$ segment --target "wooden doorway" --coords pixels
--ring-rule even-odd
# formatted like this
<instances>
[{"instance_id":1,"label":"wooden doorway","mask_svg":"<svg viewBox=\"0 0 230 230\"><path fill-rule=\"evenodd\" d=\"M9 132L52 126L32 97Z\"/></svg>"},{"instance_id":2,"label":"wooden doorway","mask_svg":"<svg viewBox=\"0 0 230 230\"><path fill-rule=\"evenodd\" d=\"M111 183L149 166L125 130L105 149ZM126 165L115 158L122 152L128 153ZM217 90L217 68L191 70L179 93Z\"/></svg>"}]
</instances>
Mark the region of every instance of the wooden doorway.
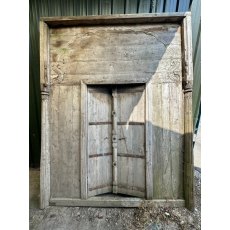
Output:
<instances>
[{"instance_id":1,"label":"wooden doorway","mask_svg":"<svg viewBox=\"0 0 230 230\"><path fill-rule=\"evenodd\" d=\"M123 86L116 85L112 86L89 86L87 92L87 108L88 116L87 127L88 131L87 140L87 146L88 178L87 183L88 193L88 197L106 193L121 194L139 197L146 197L146 162L145 139L145 85L131 85Z\"/></svg>"}]
</instances>

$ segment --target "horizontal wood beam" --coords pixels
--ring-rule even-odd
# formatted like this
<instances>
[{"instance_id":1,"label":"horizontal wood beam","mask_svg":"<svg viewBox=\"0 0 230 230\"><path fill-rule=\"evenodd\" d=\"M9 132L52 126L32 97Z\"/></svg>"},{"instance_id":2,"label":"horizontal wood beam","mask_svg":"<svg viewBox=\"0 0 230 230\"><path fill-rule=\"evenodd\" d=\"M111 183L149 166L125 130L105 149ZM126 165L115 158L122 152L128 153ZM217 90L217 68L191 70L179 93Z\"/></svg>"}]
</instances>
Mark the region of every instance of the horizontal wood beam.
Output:
<instances>
[{"instance_id":1,"label":"horizontal wood beam","mask_svg":"<svg viewBox=\"0 0 230 230\"><path fill-rule=\"evenodd\" d=\"M142 206L155 207L184 207L185 203L184 200L146 200L139 198L129 198L121 197L123 198L103 197L93 197L86 200L77 199L65 198L51 198L50 201L50 205L53 206L81 206L102 207L138 207Z\"/></svg>"},{"instance_id":2,"label":"horizontal wood beam","mask_svg":"<svg viewBox=\"0 0 230 230\"><path fill-rule=\"evenodd\" d=\"M110 121L103 121L99 122L89 122L89 125L109 125L110 124L111 126L112 122Z\"/></svg>"},{"instance_id":3,"label":"horizontal wood beam","mask_svg":"<svg viewBox=\"0 0 230 230\"><path fill-rule=\"evenodd\" d=\"M130 154L124 153L118 153L117 155L120 157L126 157L137 158L141 158L145 159L145 155Z\"/></svg>"},{"instance_id":4,"label":"horizontal wood beam","mask_svg":"<svg viewBox=\"0 0 230 230\"><path fill-rule=\"evenodd\" d=\"M112 156L112 153L101 153L97 154L93 154L89 155L89 158L99 157L104 156Z\"/></svg>"},{"instance_id":5,"label":"horizontal wood beam","mask_svg":"<svg viewBox=\"0 0 230 230\"><path fill-rule=\"evenodd\" d=\"M186 15L186 13L154 13L148 14L150 13L146 14L127 14L123 15L119 14L115 15L99 16L89 16L67 17L43 17L39 20L46 22L45 23L51 27L67 26L86 25L98 25L102 24L106 25L127 24L134 24L139 23L137 24L148 23L160 23L158 22L165 23L171 23L169 22L176 23L181 23L183 19Z\"/></svg>"}]
</instances>

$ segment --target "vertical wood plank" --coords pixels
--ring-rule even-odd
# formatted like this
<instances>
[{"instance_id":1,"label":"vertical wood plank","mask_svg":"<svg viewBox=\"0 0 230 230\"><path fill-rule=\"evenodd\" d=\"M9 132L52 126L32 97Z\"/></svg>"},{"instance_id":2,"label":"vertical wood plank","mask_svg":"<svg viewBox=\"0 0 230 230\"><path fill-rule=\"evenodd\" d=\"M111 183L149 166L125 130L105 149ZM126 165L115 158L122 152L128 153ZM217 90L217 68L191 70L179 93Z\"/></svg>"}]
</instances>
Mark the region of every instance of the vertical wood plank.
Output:
<instances>
[{"instance_id":1,"label":"vertical wood plank","mask_svg":"<svg viewBox=\"0 0 230 230\"><path fill-rule=\"evenodd\" d=\"M136 86L126 86L124 87L118 87L118 92L118 133L118 192L123 194L135 196L140 197L146 197L146 174L145 131L145 91L143 86L140 87Z\"/></svg>"},{"instance_id":2,"label":"vertical wood plank","mask_svg":"<svg viewBox=\"0 0 230 230\"><path fill-rule=\"evenodd\" d=\"M59 189L59 178L60 180L59 174L61 170L60 170L58 162L60 157L59 150L60 152L60 146L61 144L58 138L59 130L59 111L60 111L59 107L60 103L59 104L60 87L58 86L53 86L50 92L50 123L49 121L50 129L50 141L51 139L50 148L50 168L51 166L50 173L50 194L51 198L57 197L56 194L58 193Z\"/></svg>"},{"instance_id":3,"label":"vertical wood plank","mask_svg":"<svg viewBox=\"0 0 230 230\"><path fill-rule=\"evenodd\" d=\"M105 87L93 86L88 86L88 125L88 150L87 148L88 156L88 197L94 196L100 194L112 192L112 115L112 95L110 90Z\"/></svg>"},{"instance_id":4,"label":"vertical wood plank","mask_svg":"<svg viewBox=\"0 0 230 230\"><path fill-rule=\"evenodd\" d=\"M191 13L187 13L185 18L183 22L182 28L183 34L182 34L184 50L183 60L184 62L183 80L184 94L184 188L185 204L188 209L193 210L194 208L194 177L193 146L192 144L193 140L193 131L192 108L192 94L193 76L192 53L192 43L191 20Z\"/></svg>"},{"instance_id":5,"label":"vertical wood plank","mask_svg":"<svg viewBox=\"0 0 230 230\"><path fill-rule=\"evenodd\" d=\"M152 94L153 102L152 104L153 108L153 112L151 120L153 132L152 139L154 148L153 149L153 182L154 180L153 194L155 199L162 198L163 193L162 189L163 185L162 180L163 182L162 175L162 170L161 163L162 165L161 147L163 134L162 123L163 116L162 115L162 102L160 98L161 98L162 90L161 84L152 84Z\"/></svg>"},{"instance_id":6,"label":"vertical wood plank","mask_svg":"<svg viewBox=\"0 0 230 230\"><path fill-rule=\"evenodd\" d=\"M172 187L171 174L172 170L171 157L171 151L170 147L171 143L170 144L171 138L171 125L170 121L171 111L171 107L169 99L170 97L170 93L171 89L170 88L170 84L162 84L162 92L161 96L162 106L162 135L161 156L161 160L162 176L163 182L162 180L163 186L162 191L166 199L167 198L171 198L172 196Z\"/></svg>"},{"instance_id":7,"label":"vertical wood plank","mask_svg":"<svg viewBox=\"0 0 230 230\"><path fill-rule=\"evenodd\" d=\"M72 164L71 164L73 168L71 173L73 176L72 180L74 185L73 187L74 191L72 191L72 194L74 194L74 197L78 197L80 198L80 152L80 131L79 133L80 127L80 99L81 101L80 94L80 89L81 91L80 85L73 85L72 88L72 137L72 144L71 142L72 148L72 153L73 155L71 159L73 161Z\"/></svg>"},{"instance_id":8,"label":"vertical wood plank","mask_svg":"<svg viewBox=\"0 0 230 230\"><path fill-rule=\"evenodd\" d=\"M42 114L41 135L41 150L40 173L40 209L46 208L49 204L50 194L50 165L49 132L49 78L47 70L48 64L48 41L49 43L48 34L48 26L44 22L40 22L40 72L41 92L42 102L41 109Z\"/></svg>"},{"instance_id":9,"label":"vertical wood plank","mask_svg":"<svg viewBox=\"0 0 230 230\"><path fill-rule=\"evenodd\" d=\"M80 172L81 178L81 198L83 199L87 199L87 167L88 169L87 162L88 155L87 152L87 134L88 130L87 119L88 118L87 113L87 88L86 84L82 81L81 82L81 133L80 137L81 141L80 145L81 165L81 174Z\"/></svg>"},{"instance_id":10,"label":"vertical wood plank","mask_svg":"<svg viewBox=\"0 0 230 230\"><path fill-rule=\"evenodd\" d=\"M161 198L174 199L183 198L183 188L182 184L183 178L183 167L182 163L183 151L183 142L184 124L182 123L184 115L183 114L183 94L181 82L176 83L158 84L152 84L152 102L152 113L151 122L152 126L153 158L153 180L154 184L153 189L154 198Z\"/></svg>"},{"instance_id":11,"label":"vertical wood plank","mask_svg":"<svg viewBox=\"0 0 230 230\"><path fill-rule=\"evenodd\" d=\"M183 105L183 94L182 87L181 83L174 83L170 84L170 93L169 97L170 109L170 145L171 167L171 178L172 190L171 195L172 193L172 199L183 199L183 137L184 115L182 107Z\"/></svg>"},{"instance_id":12,"label":"vertical wood plank","mask_svg":"<svg viewBox=\"0 0 230 230\"><path fill-rule=\"evenodd\" d=\"M80 85L70 86L58 86L56 85L52 87L50 95L50 139L52 140L50 144L51 170L51 197L54 198L66 197L73 198L80 198L80 136Z\"/></svg>"},{"instance_id":13,"label":"vertical wood plank","mask_svg":"<svg viewBox=\"0 0 230 230\"><path fill-rule=\"evenodd\" d=\"M112 90L113 104L113 109L112 113L113 121L112 140L113 156L113 164L112 162L113 168L113 193L117 194L117 89L116 87Z\"/></svg>"},{"instance_id":14,"label":"vertical wood plank","mask_svg":"<svg viewBox=\"0 0 230 230\"><path fill-rule=\"evenodd\" d=\"M193 174L194 176L193 161L193 150L192 145L193 135L192 131L193 127L191 124L192 124L192 92L188 89L185 91L184 100L185 119L184 130L185 128L184 145L184 187L185 203L187 208L191 210L195 209L194 208L194 179Z\"/></svg>"},{"instance_id":15,"label":"vertical wood plank","mask_svg":"<svg viewBox=\"0 0 230 230\"><path fill-rule=\"evenodd\" d=\"M153 199L153 183L154 185L153 176L153 163L152 165L153 157L153 148L154 148L152 140L153 135L152 130L152 122L153 102L152 98L153 94L152 91L152 87L151 83L147 83L146 86L146 96L145 100L146 110L145 132L146 142L146 198L149 199Z\"/></svg>"}]
</instances>

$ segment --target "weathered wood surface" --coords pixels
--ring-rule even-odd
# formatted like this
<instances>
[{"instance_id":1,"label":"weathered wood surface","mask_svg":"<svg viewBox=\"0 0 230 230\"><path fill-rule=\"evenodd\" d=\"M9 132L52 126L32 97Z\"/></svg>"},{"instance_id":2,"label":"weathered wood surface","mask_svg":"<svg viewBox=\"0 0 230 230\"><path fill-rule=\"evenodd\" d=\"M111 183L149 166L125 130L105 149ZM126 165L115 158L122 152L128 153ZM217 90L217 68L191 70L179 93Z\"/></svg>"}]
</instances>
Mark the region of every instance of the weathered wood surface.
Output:
<instances>
[{"instance_id":1,"label":"weathered wood surface","mask_svg":"<svg viewBox=\"0 0 230 230\"><path fill-rule=\"evenodd\" d=\"M126 14L126 15L122 13L122 14L113 15L109 15L103 16L105 15L97 16L90 16L84 17L86 16L70 17L44 17L40 19L47 23L50 27L70 26L91 25L98 25L102 24L106 25L133 24L155 23L161 22L165 23L167 22L180 23L185 18L186 14L187 13L165 13L139 14Z\"/></svg>"},{"instance_id":2,"label":"weathered wood surface","mask_svg":"<svg viewBox=\"0 0 230 230\"><path fill-rule=\"evenodd\" d=\"M183 94L181 84L167 83L169 84L152 84L153 99L152 110L152 118L150 121L152 127L153 159L153 190L154 198L171 198L176 199L183 198L183 188L182 183L183 179L183 166L182 162L183 158L183 122L184 118L183 111Z\"/></svg>"},{"instance_id":3,"label":"weathered wood surface","mask_svg":"<svg viewBox=\"0 0 230 230\"><path fill-rule=\"evenodd\" d=\"M63 206L83 206L104 207L144 207L142 206L151 207L184 207L185 203L184 200L179 199L177 200L163 200L165 199L145 200L140 198L116 197L105 196L103 197L92 197L87 200L63 198L54 198L50 200L50 205Z\"/></svg>"},{"instance_id":4,"label":"weathered wood surface","mask_svg":"<svg viewBox=\"0 0 230 230\"><path fill-rule=\"evenodd\" d=\"M44 85L48 85L50 84L50 80L48 72L49 64L49 52L48 47L50 43L49 37L50 38L49 34L49 30L47 24L41 21L40 22L40 79L41 89Z\"/></svg>"},{"instance_id":5,"label":"weathered wood surface","mask_svg":"<svg viewBox=\"0 0 230 230\"><path fill-rule=\"evenodd\" d=\"M69 28L51 29L50 36L50 49L51 71L51 84L78 84L82 80L87 84L98 79L98 83L110 83L137 82L144 83L152 79L157 83L168 82L177 82L181 80L181 44L180 25L170 24L157 25L109 26L75 28L77 27Z\"/></svg>"},{"instance_id":6,"label":"weathered wood surface","mask_svg":"<svg viewBox=\"0 0 230 230\"><path fill-rule=\"evenodd\" d=\"M42 114L41 119L42 117L41 130L41 150L40 173L40 206L42 209L47 207L49 205L50 193L50 141L49 134L50 136L49 123L49 103L50 101L49 96L50 86L49 88L50 81L50 77L48 73L47 68L49 66L48 49L49 38L48 33L48 27L44 22L40 22L40 66L41 100L41 110Z\"/></svg>"},{"instance_id":7,"label":"weathered wood surface","mask_svg":"<svg viewBox=\"0 0 230 230\"><path fill-rule=\"evenodd\" d=\"M124 194L131 195L139 197L146 197L145 180L145 134L144 129L145 125L145 91L144 86L140 87L131 86L127 87L118 88L117 96L118 112L118 122L124 122L126 125L118 125L118 150L118 192ZM138 122L143 124L133 125L128 122Z\"/></svg>"},{"instance_id":8,"label":"weathered wood surface","mask_svg":"<svg viewBox=\"0 0 230 230\"><path fill-rule=\"evenodd\" d=\"M195 209L194 208L194 179L193 174L194 176L193 157L193 138L192 107L192 92L186 92L184 96L184 104L185 120L184 131L185 129L184 146L184 192L186 207L191 210Z\"/></svg>"},{"instance_id":9,"label":"weathered wood surface","mask_svg":"<svg viewBox=\"0 0 230 230\"><path fill-rule=\"evenodd\" d=\"M87 126L88 126L87 122L88 112L87 105L88 107L87 92L87 87L85 83L81 81L81 91L80 96L81 94L80 105L80 112L81 110L80 119L80 178L81 198L83 199L87 199L88 197L88 183L87 179L88 175L88 150L87 146L88 142L88 131Z\"/></svg>"},{"instance_id":10,"label":"weathered wood surface","mask_svg":"<svg viewBox=\"0 0 230 230\"><path fill-rule=\"evenodd\" d=\"M79 198L80 196L80 131L79 133L80 127L80 86L53 86L50 95L50 142L51 166L51 197L62 197Z\"/></svg>"},{"instance_id":11,"label":"weathered wood surface","mask_svg":"<svg viewBox=\"0 0 230 230\"><path fill-rule=\"evenodd\" d=\"M185 116L184 123L184 188L185 204L188 209L193 210L194 208L194 171L193 167L194 163L193 158L193 131L192 108L192 98L193 76L192 51L192 41L191 14L188 14L186 18L184 19L182 27L183 47L184 52L183 53L183 77L184 99L184 118Z\"/></svg>"},{"instance_id":12,"label":"weathered wood surface","mask_svg":"<svg viewBox=\"0 0 230 230\"><path fill-rule=\"evenodd\" d=\"M145 124L145 86L116 87L112 90L105 87L100 87L89 87L88 94L88 130L88 144L89 164L88 183L89 195L92 196L108 192L119 193L141 197L145 197L145 134L144 130ZM113 191L110 190L113 183Z\"/></svg>"},{"instance_id":13,"label":"weathered wood surface","mask_svg":"<svg viewBox=\"0 0 230 230\"><path fill-rule=\"evenodd\" d=\"M61 19L63 24L90 24L83 27L64 27L48 29L46 24L42 23L41 46L41 83L48 89L50 85L50 98L43 105L44 109L42 130L47 130L47 136L43 136L42 147L42 159L45 167L41 166L41 176L44 180L41 190L41 199L45 200L44 207L48 205L49 198L58 205L83 206L123 206L128 207L139 205L141 201L127 201L119 197L116 201L106 198L102 200L91 197L103 193L112 192L113 188L112 114L112 93L111 88L107 88L109 84L146 83L146 89L141 86L119 86L117 91L118 95L117 105L118 109L117 134L118 143L117 162L117 184L119 193L152 199L155 206L157 199L176 200L171 202L174 206L178 200L180 205L185 204L181 199L185 198L186 206L192 210L193 204L193 177L191 100L192 72L190 19L188 15L181 28L180 24L172 21L181 22L185 15L175 16L170 23L167 18L162 16L163 24L149 16L145 19L140 17L136 22L155 22L154 24L124 25L118 25L133 18L126 16L112 26L113 16L106 23L104 17L99 18L94 24L109 23L106 25L90 26L92 19L68 18ZM49 154L44 157L44 153L50 149L51 176L50 181L50 196L48 187L49 177ZM58 19L50 19L49 25L58 25ZM108 84L102 87L89 86L93 84ZM184 171L184 185L183 182L183 169Z\"/></svg>"},{"instance_id":14,"label":"weathered wood surface","mask_svg":"<svg viewBox=\"0 0 230 230\"><path fill-rule=\"evenodd\" d=\"M152 86L151 82L146 84L145 93L145 105L146 109L145 116L145 137L146 141L145 142L146 162L146 199L150 200L153 199L153 188L155 184L153 180L153 151L155 147L153 139L152 140L153 135L152 131L153 131L152 125L153 111L153 97Z\"/></svg>"},{"instance_id":15,"label":"weathered wood surface","mask_svg":"<svg viewBox=\"0 0 230 230\"><path fill-rule=\"evenodd\" d=\"M117 147L118 142L118 138L117 131L118 133L117 124L117 117L118 113L117 108L117 88L115 85L112 90L112 124L113 122L112 131L112 146L113 156L112 160L113 174L113 193L115 193L115 195L118 191L118 182L117 174L118 160L117 162L118 154L118 145Z\"/></svg>"},{"instance_id":16,"label":"weathered wood surface","mask_svg":"<svg viewBox=\"0 0 230 230\"><path fill-rule=\"evenodd\" d=\"M43 92L42 95L42 120L41 147L41 156L40 181L40 208L45 208L49 205L50 193L50 152L49 125L49 96L48 92Z\"/></svg>"},{"instance_id":17,"label":"weathered wood surface","mask_svg":"<svg viewBox=\"0 0 230 230\"><path fill-rule=\"evenodd\" d=\"M111 90L106 88L96 87L89 87L88 96L88 119L87 123L93 124L93 122L98 122L93 125L88 125L88 156L89 154L88 163L88 191L89 197L92 196L104 193L112 192L112 141L112 126L111 122L112 108L112 99ZM103 124L108 122L111 124Z\"/></svg>"}]
</instances>

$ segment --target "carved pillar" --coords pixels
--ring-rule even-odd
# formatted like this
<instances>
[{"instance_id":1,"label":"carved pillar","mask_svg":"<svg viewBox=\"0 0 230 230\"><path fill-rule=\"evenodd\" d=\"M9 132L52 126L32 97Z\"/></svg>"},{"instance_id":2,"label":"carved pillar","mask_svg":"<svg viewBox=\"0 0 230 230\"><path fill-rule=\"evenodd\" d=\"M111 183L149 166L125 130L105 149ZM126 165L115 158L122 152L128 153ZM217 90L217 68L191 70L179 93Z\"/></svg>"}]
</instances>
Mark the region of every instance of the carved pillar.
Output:
<instances>
[{"instance_id":1,"label":"carved pillar","mask_svg":"<svg viewBox=\"0 0 230 230\"><path fill-rule=\"evenodd\" d=\"M184 83L184 152L184 185L185 203L187 208L191 210L195 209L194 208L194 179L193 158L193 127L192 106L192 81L188 81Z\"/></svg>"},{"instance_id":2,"label":"carved pillar","mask_svg":"<svg viewBox=\"0 0 230 230\"><path fill-rule=\"evenodd\" d=\"M49 88L46 84L42 86L41 97L41 110L42 114L41 121L42 119L41 130L41 152L40 173L40 208L43 209L49 206L50 192L50 161L49 140L49 114L48 116L49 110L48 112L49 104Z\"/></svg>"}]
</instances>

